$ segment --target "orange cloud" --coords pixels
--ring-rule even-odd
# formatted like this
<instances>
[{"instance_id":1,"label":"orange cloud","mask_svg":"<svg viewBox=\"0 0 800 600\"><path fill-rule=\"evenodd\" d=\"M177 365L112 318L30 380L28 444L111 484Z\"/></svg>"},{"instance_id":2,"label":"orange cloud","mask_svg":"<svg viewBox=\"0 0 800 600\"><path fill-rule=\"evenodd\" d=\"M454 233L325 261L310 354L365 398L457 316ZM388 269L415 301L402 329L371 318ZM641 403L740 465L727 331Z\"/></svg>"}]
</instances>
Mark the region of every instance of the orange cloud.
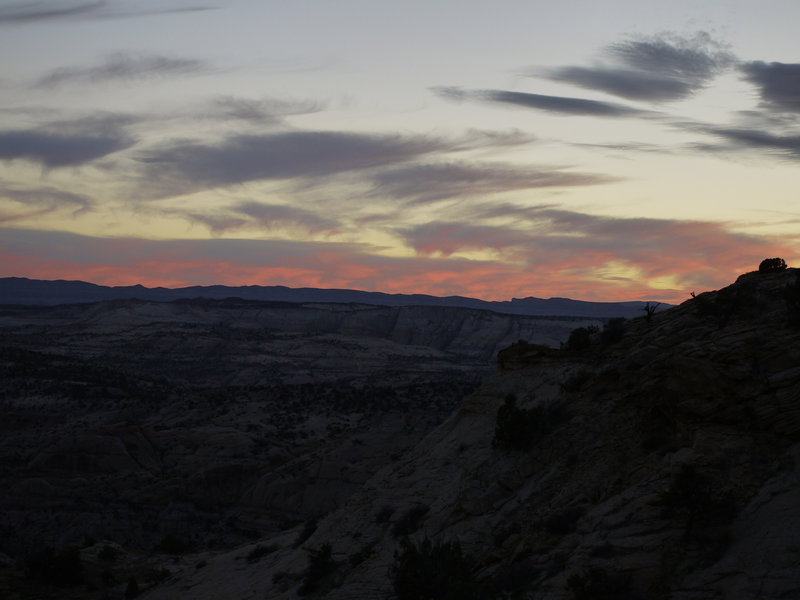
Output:
<instances>
[{"instance_id":1,"label":"orange cloud","mask_svg":"<svg viewBox=\"0 0 800 600\"><path fill-rule=\"evenodd\" d=\"M782 255L791 265L800 260L800 245L789 240L768 240L734 234L715 224L688 227L691 235L680 236L680 227L649 248L643 239L622 241L621 248L589 238L569 246L558 236L518 250L523 260L511 262L423 256L400 258L375 255L367 245L280 241L224 240L157 241L137 239L105 239L53 232L0 229L0 268L4 275L46 279L82 280L105 285L135 285L177 287L196 285L284 285L293 287L344 288L393 293L423 293L440 296L459 295L493 300L558 296L597 301L654 300L676 303L688 298L690 292L719 288L732 282L741 273L755 269L762 258Z\"/></svg>"}]
</instances>

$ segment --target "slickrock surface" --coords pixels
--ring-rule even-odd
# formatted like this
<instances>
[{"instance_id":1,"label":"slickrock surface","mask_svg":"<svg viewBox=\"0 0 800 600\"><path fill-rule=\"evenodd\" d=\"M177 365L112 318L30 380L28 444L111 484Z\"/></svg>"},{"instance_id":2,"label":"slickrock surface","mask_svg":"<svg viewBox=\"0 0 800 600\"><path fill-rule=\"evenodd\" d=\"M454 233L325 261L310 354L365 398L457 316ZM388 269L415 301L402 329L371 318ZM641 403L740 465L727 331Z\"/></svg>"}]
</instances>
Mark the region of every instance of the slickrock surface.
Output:
<instances>
[{"instance_id":1,"label":"slickrock surface","mask_svg":"<svg viewBox=\"0 0 800 600\"><path fill-rule=\"evenodd\" d=\"M145 593L143 598L295 598L308 576L308 557L330 545L329 570L309 597L377 599L392 598L392 566L406 536L412 540L459 541L464 552L475 559L477 579L494 587L493 598L655 598L697 600L735 598L800 598L800 331L796 309L800 293L796 269L774 273L746 275L724 290L704 294L655 316L628 321L622 339L602 342L596 333L589 348L558 353L532 353L530 363L499 372L465 400L452 416L396 461L386 465L341 507L322 519L313 534L297 546L294 535L265 539L208 557L202 569L190 563ZM526 450L494 444L496 414L510 393L521 410L547 406L552 417L544 428L533 431ZM269 549L252 562L245 558L258 547Z\"/></svg>"}]
</instances>

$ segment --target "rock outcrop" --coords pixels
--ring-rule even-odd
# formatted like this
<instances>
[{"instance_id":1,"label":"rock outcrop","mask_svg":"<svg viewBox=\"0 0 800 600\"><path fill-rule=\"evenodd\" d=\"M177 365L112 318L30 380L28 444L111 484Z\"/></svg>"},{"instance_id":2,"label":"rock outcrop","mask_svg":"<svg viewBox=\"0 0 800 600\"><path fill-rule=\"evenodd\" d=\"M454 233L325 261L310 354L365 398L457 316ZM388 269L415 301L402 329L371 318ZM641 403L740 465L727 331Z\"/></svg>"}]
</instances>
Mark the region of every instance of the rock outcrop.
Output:
<instances>
[{"instance_id":1,"label":"rock outcrop","mask_svg":"<svg viewBox=\"0 0 800 600\"><path fill-rule=\"evenodd\" d=\"M747 275L723 290L701 294L676 308L627 322L624 336L610 344L597 333L586 350L549 355L498 373L464 401L458 410L419 444L369 479L343 506L320 521L313 534L295 545L297 531L209 557L203 570L190 565L145 594L144 598L293 598L315 572L319 576L312 595L334 599L393 597L392 568L408 543L457 541L476 566L471 576L491 590L490 598L656 598L690 600L734 598L791 598L800 596L800 337L792 302L800 295L796 269ZM497 411L511 394L524 414L559 416L537 420L524 451L494 444ZM326 557L325 571L308 570L310 557ZM243 559L261 547L270 551L252 563Z\"/></svg>"}]
</instances>

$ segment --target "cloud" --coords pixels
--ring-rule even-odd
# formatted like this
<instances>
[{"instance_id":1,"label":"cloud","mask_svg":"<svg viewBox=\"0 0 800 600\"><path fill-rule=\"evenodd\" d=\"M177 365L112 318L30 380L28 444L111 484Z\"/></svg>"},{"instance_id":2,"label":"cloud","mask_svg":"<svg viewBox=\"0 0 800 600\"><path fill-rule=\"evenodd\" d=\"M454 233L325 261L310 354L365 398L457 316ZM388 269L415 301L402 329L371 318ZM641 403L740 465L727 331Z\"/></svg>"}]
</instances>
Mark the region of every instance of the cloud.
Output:
<instances>
[{"instance_id":1,"label":"cloud","mask_svg":"<svg viewBox=\"0 0 800 600\"><path fill-rule=\"evenodd\" d=\"M436 254L447 257L459 251L478 250L484 250L488 249L498 251L515 246L524 245L530 240L529 235L523 231L505 227L499 227L452 222L432 222L409 228L396 230L415 251L423 255L432 255Z\"/></svg>"},{"instance_id":2,"label":"cloud","mask_svg":"<svg viewBox=\"0 0 800 600\"><path fill-rule=\"evenodd\" d=\"M650 73L614 68L561 67L548 72L548 78L552 80L570 83L585 88L597 90L628 99L657 102L680 99L690 96L697 88L693 83L676 78L659 76Z\"/></svg>"},{"instance_id":3,"label":"cloud","mask_svg":"<svg viewBox=\"0 0 800 600\"><path fill-rule=\"evenodd\" d=\"M220 96L212 101L211 105L210 118L240 120L255 123L273 125L281 122L283 117L293 115L308 114L318 112L322 109L321 103L310 101L293 101L270 98L262 99L251 99L232 96Z\"/></svg>"},{"instance_id":4,"label":"cloud","mask_svg":"<svg viewBox=\"0 0 800 600\"><path fill-rule=\"evenodd\" d=\"M505 249L504 238L526 250L525 261L478 259L424 255L408 257L386 257L370 244L234 239L151 240L136 238L97 238L62 232L0 228L0 271L6 274L49 279L80 279L111 285L185 286L190 285L282 285L373 290L400 293L427 293L437 295L463 295L497 300L530 296L565 296L579 299L610 300L655 299L675 302L688 299L689 291L712 289L729 284L739 273L756 268L763 256L782 256L790 262L800 259L797 242L738 234L720 223L619 219L548 209L559 232L547 238L512 228L513 240L502 227L491 228L455 223L437 233L446 233L450 243L476 235L485 246ZM570 243L566 228L578 227ZM425 239L431 240L436 232L430 229Z\"/></svg>"},{"instance_id":5,"label":"cloud","mask_svg":"<svg viewBox=\"0 0 800 600\"><path fill-rule=\"evenodd\" d=\"M10 187L0 187L0 198L4 198L26 206L44 210L50 212L63 208L69 208L73 210L73 214L84 212L94 207L95 201L88 196L46 186L38 188L27 188L23 189Z\"/></svg>"},{"instance_id":6,"label":"cloud","mask_svg":"<svg viewBox=\"0 0 800 600\"><path fill-rule=\"evenodd\" d=\"M0 23L21 23L57 19L90 13L104 7L108 2L102 1L79 3L59 3L51 1L37 2L30 2L23 4L17 4L0 8Z\"/></svg>"},{"instance_id":7,"label":"cloud","mask_svg":"<svg viewBox=\"0 0 800 600\"><path fill-rule=\"evenodd\" d=\"M466 100L479 100L490 102L508 104L541 110L558 114L577 116L616 117L639 117L654 113L618 104L588 99L556 96L501 90L463 90L459 88L447 87L437 87L432 89L435 93L444 98L457 101Z\"/></svg>"},{"instance_id":8,"label":"cloud","mask_svg":"<svg viewBox=\"0 0 800 600\"><path fill-rule=\"evenodd\" d=\"M253 201L239 203L233 207L234 211L251 218L261 227L267 229L276 229L288 226L299 227L307 230L312 233L335 230L339 225L338 221L323 216L318 213L291 206L262 203Z\"/></svg>"},{"instance_id":9,"label":"cloud","mask_svg":"<svg viewBox=\"0 0 800 600\"><path fill-rule=\"evenodd\" d=\"M701 89L720 73L736 64L737 59L725 46L714 40L705 32L699 32L691 37L683 37L675 34L663 33L657 36L622 42L609 46L605 52L618 64L606 65L600 64L592 67L566 66L543 71L537 70L533 74L590 89L601 91L627 99L660 102L685 99Z\"/></svg>"},{"instance_id":10,"label":"cloud","mask_svg":"<svg viewBox=\"0 0 800 600\"><path fill-rule=\"evenodd\" d=\"M192 6L173 8L124 11L110 7L106 0L101 0L93 2L58 2L51 0L40 0L0 8L0 25L7 24L21 24L79 17L110 19L126 18L213 10L213 7L197 6Z\"/></svg>"},{"instance_id":11,"label":"cloud","mask_svg":"<svg viewBox=\"0 0 800 600\"><path fill-rule=\"evenodd\" d=\"M737 59L724 45L716 41L706 32L701 31L690 37L685 37L672 33L663 33L653 37L617 43L610 46L610 53L632 67L646 71L668 75L699 83L705 82L736 63Z\"/></svg>"},{"instance_id":12,"label":"cloud","mask_svg":"<svg viewBox=\"0 0 800 600\"><path fill-rule=\"evenodd\" d=\"M383 134L363 134L328 131L290 131L260 135L234 135L216 144L185 141L175 142L141 153L140 158L146 179L185 192L204 187L230 185L257 180L276 180L294 178L314 178L399 163L436 152L457 151L476 146L474 140L448 140L432 137Z\"/></svg>"},{"instance_id":13,"label":"cloud","mask_svg":"<svg viewBox=\"0 0 800 600\"><path fill-rule=\"evenodd\" d=\"M395 231L420 255L450 257L481 250L512 264L523 264L527 270L545 270L569 280L579 273L601 285L606 273L635 273L645 281L668 277L687 289L701 288L710 282L729 283L725 278L754 266L766 255L796 255L799 249L793 240L742 234L726 223L670 219L633 218L604 216L570 211L551 206L524 207L507 204L490 204L469 209L459 208L460 218L449 221L439 221L409 228L399 228ZM510 225L475 225L503 217Z\"/></svg>"},{"instance_id":14,"label":"cloud","mask_svg":"<svg viewBox=\"0 0 800 600\"><path fill-rule=\"evenodd\" d=\"M149 56L139 56L117 53L106 58L102 64L92 67L68 67L56 69L37 81L33 86L40 88L51 88L67 84L79 84L113 82L128 80L139 80L165 78L169 78L194 74L211 70L209 65L203 61L192 59L173 58L164 56L153 55Z\"/></svg>"},{"instance_id":15,"label":"cloud","mask_svg":"<svg viewBox=\"0 0 800 600\"><path fill-rule=\"evenodd\" d=\"M785 135L773 134L760 129L729 127L717 127L706 126L695 129L722 139L726 142L722 144L706 143L695 144L694 148L701 151L710 152L759 151L767 151L774 155L794 160L800 159L800 135Z\"/></svg>"},{"instance_id":16,"label":"cloud","mask_svg":"<svg viewBox=\"0 0 800 600\"><path fill-rule=\"evenodd\" d=\"M82 165L129 147L134 144L133 139L124 134L99 135L95 134L71 135L33 130L19 130L15 131L0 131L0 160L24 159L39 163L44 167L53 168Z\"/></svg>"},{"instance_id":17,"label":"cloud","mask_svg":"<svg viewBox=\"0 0 800 600\"><path fill-rule=\"evenodd\" d=\"M572 172L556 168L525 168L499 163L479 164L457 163L413 165L379 172L372 177L374 193L403 199L408 197L416 202L430 202L448 198L476 196L525 189L597 185L613 182L617 179L603 175Z\"/></svg>"},{"instance_id":18,"label":"cloud","mask_svg":"<svg viewBox=\"0 0 800 600\"><path fill-rule=\"evenodd\" d=\"M796 113L800 113L800 63L784 63L776 62L766 63L758 61L742 64L740 68L746 80L760 87L761 100L768 106L774 109Z\"/></svg>"}]
</instances>

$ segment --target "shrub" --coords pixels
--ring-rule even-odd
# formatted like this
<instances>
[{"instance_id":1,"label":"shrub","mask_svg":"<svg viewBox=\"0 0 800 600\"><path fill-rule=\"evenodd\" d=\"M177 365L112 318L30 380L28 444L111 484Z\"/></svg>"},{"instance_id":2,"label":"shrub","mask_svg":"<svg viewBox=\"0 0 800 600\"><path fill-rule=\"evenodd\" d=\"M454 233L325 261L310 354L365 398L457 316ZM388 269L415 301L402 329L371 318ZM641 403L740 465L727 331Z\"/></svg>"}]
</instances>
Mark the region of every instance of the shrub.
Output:
<instances>
[{"instance_id":1,"label":"shrub","mask_svg":"<svg viewBox=\"0 0 800 600\"><path fill-rule=\"evenodd\" d=\"M575 600L633 600L638 597L630 593L630 579L626 574L609 573L604 569L597 567L593 567L588 570L571 576L568 580L568 584L573 593Z\"/></svg>"},{"instance_id":2,"label":"shrub","mask_svg":"<svg viewBox=\"0 0 800 600\"><path fill-rule=\"evenodd\" d=\"M125 591L125 600L131 600L139 596L140 592L139 586L137 581L135 577L131 577L128 582Z\"/></svg>"},{"instance_id":3,"label":"shrub","mask_svg":"<svg viewBox=\"0 0 800 600\"><path fill-rule=\"evenodd\" d=\"M98 554L98 558L102 561L107 562L114 562L117 558L118 554L117 550L112 547L108 545L105 545Z\"/></svg>"},{"instance_id":4,"label":"shrub","mask_svg":"<svg viewBox=\"0 0 800 600\"><path fill-rule=\"evenodd\" d=\"M516 450L527 450L542 437L554 429L564 419L564 413L560 405L556 404L545 405L538 405L528 409L523 409L516 406L516 398L512 393L506 397L504 405L498 409L494 437L492 443L492 447Z\"/></svg>"},{"instance_id":5,"label":"shrub","mask_svg":"<svg viewBox=\"0 0 800 600\"><path fill-rule=\"evenodd\" d=\"M618 318L613 318L605 323L600 334L600 340L603 345L611 345L621 340L625 331L625 317L620 317Z\"/></svg>"},{"instance_id":6,"label":"shrub","mask_svg":"<svg viewBox=\"0 0 800 600\"><path fill-rule=\"evenodd\" d=\"M577 392L591 379L592 373L584 369L581 369L562 382L560 386L563 391L568 392Z\"/></svg>"},{"instance_id":7,"label":"shrub","mask_svg":"<svg viewBox=\"0 0 800 600\"><path fill-rule=\"evenodd\" d=\"M574 532L577 522L584 513L584 509L576 506L564 510L549 517L545 523L545 528L549 533L557 535L564 535Z\"/></svg>"},{"instance_id":8,"label":"shrub","mask_svg":"<svg viewBox=\"0 0 800 600\"><path fill-rule=\"evenodd\" d=\"M795 272L795 282L785 287L783 291L784 301L785 301L790 323L795 326L800 326L800 271Z\"/></svg>"},{"instance_id":9,"label":"shrub","mask_svg":"<svg viewBox=\"0 0 800 600\"><path fill-rule=\"evenodd\" d=\"M173 534L168 532L162 539L158 547L158 550L166 554L180 555L187 552L187 546L185 542Z\"/></svg>"},{"instance_id":10,"label":"shrub","mask_svg":"<svg viewBox=\"0 0 800 600\"><path fill-rule=\"evenodd\" d=\"M392 528L392 534L396 537L407 536L417 531L421 526L425 516L429 510L428 505L417 505L407 510L394 524Z\"/></svg>"},{"instance_id":11,"label":"shrub","mask_svg":"<svg viewBox=\"0 0 800 600\"><path fill-rule=\"evenodd\" d=\"M388 522L396 510L392 507L387 505L383 505L377 512L375 516L375 520L376 524L382 524Z\"/></svg>"},{"instance_id":12,"label":"shrub","mask_svg":"<svg viewBox=\"0 0 800 600\"><path fill-rule=\"evenodd\" d=\"M417 545L405 541L400 552L396 552L392 572L394 587L398 600L482 600L491 597L486 586L477 581L475 577L476 563L471 557L463 553L457 541L434 544L427 538Z\"/></svg>"},{"instance_id":13,"label":"shrub","mask_svg":"<svg viewBox=\"0 0 800 600\"><path fill-rule=\"evenodd\" d=\"M257 562L259 559L272 553L277 550L278 547L276 545L272 545L266 546L259 544L247 554L247 562L252 563Z\"/></svg>"},{"instance_id":14,"label":"shrub","mask_svg":"<svg viewBox=\"0 0 800 600\"><path fill-rule=\"evenodd\" d=\"M316 530L318 525L317 519L309 519L305 524L303 530L299 533L297 538L294 543L294 547L298 547L310 538Z\"/></svg>"},{"instance_id":15,"label":"shrub","mask_svg":"<svg viewBox=\"0 0 800 600\"><path fill-rule=\"evenodd\" d=\"M783 258L768 258L763 260L760 264L758 269L760 273L764 273L780 271L785 270L787 266Z\"/></svg>"},{"instance_id":16,"label":"shrub","mask_svg":"<svg viewBox=\"0 0 800 600\"><path fill-rule=\"evenodd\" d=\"M708 534L713 534L714 529L724 528L735 518L737 511L734 500L731 495L720 492L716 486L705 476L697 472L692 465L682 465L681 469L673 479L668 491L662 495L662 504L665 508L666 516L670 516L676 512L681 511L686 515L686 535L688 539L702 540Z\"/></svg>"},{"instance_id":17,"label":"shrub","mask_svg":"<svg viewBox=\"0 0 800 600\"><path fill-rule=\"evenodd\" d=\"M303 575L303 581L297 592L300 595L307 595L317 590L324 579L328 577L335 569L335 564L332 558L332 548L329 543L325 543L322 547L316 550L310 550L308 557L308 565Z\"/></svg>"},{"instance_id":18,"label":"shrub","mask_svg":"<svg viewBox=\"0 0 800 600\"><path fill-rule=\"evenodd\" d=\"M591 329L584 327L580 327L573 330L570 334L567 341L564 345L564 349L575 352L580 352L588 349L591 345Z\"/></svg>"},{"instance_id":19,"label":"shrub","mask_svg":"<svg viewBox=\"0 0 800 600\"><path fill-rule=\"evenodd\" d=\"M57 552L51 546L46 546L41 550L26 557L25 562L25 567L27 578L57 586L74 586L83 583L83 568L78 547L67 547Z\"/></svg>"}]
</instances>

